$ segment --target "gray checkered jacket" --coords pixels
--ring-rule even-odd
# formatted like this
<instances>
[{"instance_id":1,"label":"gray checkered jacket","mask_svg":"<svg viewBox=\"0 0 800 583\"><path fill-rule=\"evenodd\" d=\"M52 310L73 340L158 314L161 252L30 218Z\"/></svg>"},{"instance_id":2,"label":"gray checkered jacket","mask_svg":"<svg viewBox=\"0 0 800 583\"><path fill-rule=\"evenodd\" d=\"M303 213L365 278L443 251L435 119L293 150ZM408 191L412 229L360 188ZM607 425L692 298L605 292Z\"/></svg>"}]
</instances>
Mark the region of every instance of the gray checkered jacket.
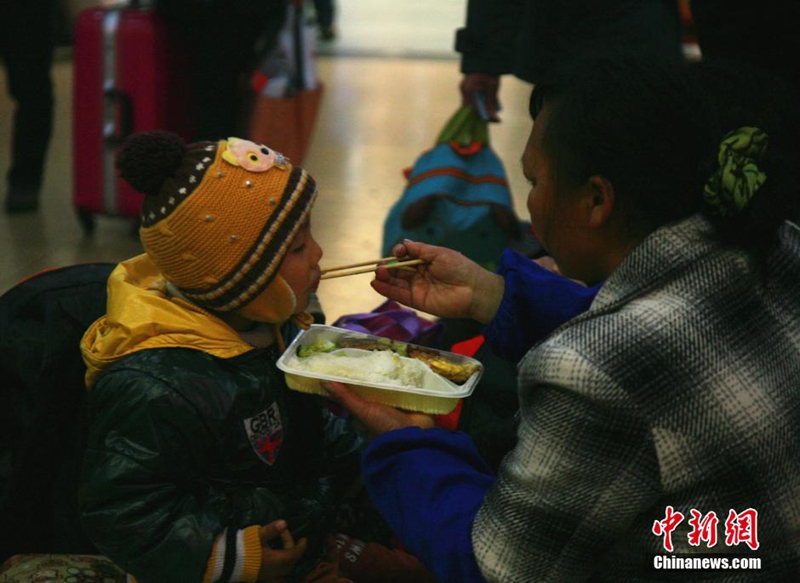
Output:
<instances>
[{"instance_id":1,"label":"gray checkered jacket","mask_svg":"<svg viewBox=\"0 0 800 583\"><path fill-rule=\"evenodd\" d=\"M479 565L489 581L515 582L600 580L627 581L677 580L800 581L800 228L788 222L781 229L781 242L761 266L742 251L716 243L706 220L696 216L654 232L610 276L588 311L563 326L524 356L519 369L521 414L518 445L504 460L497 481L482 505L472 530L473 545ZM654 569L654 555L761 558L761 571L661 571ZM691 509L718 517L717 544L710 548L708 539L689 545ZM751 508L757 511L756 537L759 547L753 552L754 538L741 529L738 546L726 540L726 518ZM664 550L665 537L653 533L655 521L664 521L668 505L685 516L671 535L674 553Z\"/></svg>"}]
</instances>

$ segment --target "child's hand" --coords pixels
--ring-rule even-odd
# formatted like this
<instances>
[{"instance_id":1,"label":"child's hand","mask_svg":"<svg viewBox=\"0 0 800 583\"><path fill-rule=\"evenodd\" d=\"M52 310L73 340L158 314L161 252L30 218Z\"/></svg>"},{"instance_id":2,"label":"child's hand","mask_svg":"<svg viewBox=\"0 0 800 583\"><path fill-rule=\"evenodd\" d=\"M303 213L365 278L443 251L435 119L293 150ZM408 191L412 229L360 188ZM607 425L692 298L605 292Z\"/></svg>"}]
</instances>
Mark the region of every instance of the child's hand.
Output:
<instances>
[{"instance_id":1,"label":"child's hand","mask_svg":"<svg viewBox=\"0 0 800 583\"><path fill-rule=\"evenodd\" d=\"M283 583L305 551L307 546L307 541L304 537L296 544L284 520L277 520L260 528L259 533L262 550L261 566L258 579L259 583ZM269 543L281 537L282 549L272 549Z\"/></svg>"}]
</instances>

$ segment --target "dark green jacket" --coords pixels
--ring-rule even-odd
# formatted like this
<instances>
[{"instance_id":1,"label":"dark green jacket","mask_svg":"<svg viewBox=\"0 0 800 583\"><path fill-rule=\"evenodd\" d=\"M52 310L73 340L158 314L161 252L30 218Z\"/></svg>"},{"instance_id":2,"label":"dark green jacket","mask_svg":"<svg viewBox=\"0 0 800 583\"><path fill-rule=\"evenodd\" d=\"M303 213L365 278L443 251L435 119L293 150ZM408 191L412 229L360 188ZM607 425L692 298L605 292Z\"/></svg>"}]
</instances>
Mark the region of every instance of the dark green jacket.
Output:
<instances>
[{"instance_id":1,"label":"dark green jacket","mask_svg":"<svg viewBox=\"0 0 800 583\"><path fill-rule=\"evenodd\" d=\"M143 583L232 581L255 582L262 556L258 527L277 519L285 518L295 539L307 537L310 545L289 581L299 580L324 554L324 541L340 491L357 478L362 441L345 420L327 414L320 398L290 391L276 365L278 348L256 349L223 321L195 305L169 294L163 276L145 254L120 263L108 277L107 313L90 326L80 342L89 390L88 436L81 480L80 503L84 529L98 548ZM288 341L298 332L293 324L284 324L280 334Z\"/></svg>"},{"instance_id":2,"label":"dark green jacket","mask_svg":"<svg viewBox=\"0 0 800 583\"><path fill-rule=\"evenodd\" d=\"M260 525L285 517L296 540L307 535L310 548L294 572L295 580L311 569L321 556L338 492L357 475L362 442L345 421L325 411L319 397L289 391L275 363L278 355L274 348L254 350L227 360L187 348L148 349L130 354L105 371L90 392L90 429L82 479L81 504L84 527L100 549L141 581L203 581L216 537L226 529L229 535L252 525Z\"/></svg>"}]
</instances>

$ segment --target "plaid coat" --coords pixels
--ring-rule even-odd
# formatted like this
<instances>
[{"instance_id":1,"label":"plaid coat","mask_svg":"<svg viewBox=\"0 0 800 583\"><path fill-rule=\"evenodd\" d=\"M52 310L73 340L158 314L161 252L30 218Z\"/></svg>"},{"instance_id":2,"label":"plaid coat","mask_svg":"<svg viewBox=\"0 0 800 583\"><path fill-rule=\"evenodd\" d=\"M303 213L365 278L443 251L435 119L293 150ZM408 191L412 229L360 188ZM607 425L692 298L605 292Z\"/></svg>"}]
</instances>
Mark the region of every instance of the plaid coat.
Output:
<instances>
[{"instance_id":1,"label":"plaid coat","mask_svg":"<svg viewBox=\"0 0 800 583\"><path fill-rule=\"evenodd\" d=\"M707 221L696 216L652 233L611 275L587 312L567 323L526 355L519 367L521 413L518 445L504 460L497 481L485 499L473 526L472 541L479 566L488 580L512 582L595 580L711 579L783 581L800 579L800 228L787 222L781 230L781 244L768 256L762 270L750 255L713 241ZM761 570L658 571L654 567L654 556L761 557ZM712 510L719 522L703 532L697 546L689 544L691 509L708 519ZM685 517L667 537L663 534L668 505ZM757 511L756 521L746 522L748 509ZM671 541L673 553L664 549Z\"/></svg>"}]
</instances>

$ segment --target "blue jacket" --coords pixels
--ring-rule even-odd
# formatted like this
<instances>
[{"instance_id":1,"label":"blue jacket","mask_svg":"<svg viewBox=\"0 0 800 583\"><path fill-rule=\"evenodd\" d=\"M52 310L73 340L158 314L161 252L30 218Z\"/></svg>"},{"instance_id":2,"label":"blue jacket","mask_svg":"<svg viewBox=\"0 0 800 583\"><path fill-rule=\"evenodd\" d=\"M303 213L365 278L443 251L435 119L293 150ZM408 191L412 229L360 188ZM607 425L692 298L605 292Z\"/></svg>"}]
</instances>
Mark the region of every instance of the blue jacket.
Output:
<instances>
[{"instance_id":1,"label":"blue jacket","mask_svg":"<svg viewBox=\"0 0 800 583\"><path fill-rule=\"evenodd\" d=\"M495 317L484 332L487 341L497 355L517 363L534 344L546 337L562 324L588 309L601 286L585 287L565 277L555 274L515 251L507 249L502 256L497 272L505 278L505 289L503 299Z\"/></svg>"},{"instance_id":2,"label":"blue jacket","mask_svg":"<svg viewBox=\"0 0 800 583\"><path fill-rule=\"evenodd\" d=\"M470 583L484 580L475 559L471 541L472 524L486 494L495 481L495 476L467 434L437 429L423 431L417 428L408 428L381 435L369 445L362 460L363 478L371 499L404 545L432 571L440 582ZM600 286L588 288L547 270L516 252L507 249L502 257L498 272L506 279L504 296L496 317L485 330L487 340L501 357L518 360L536 343L566 321L588 309Z\"/></svg>"}]
</instances>

